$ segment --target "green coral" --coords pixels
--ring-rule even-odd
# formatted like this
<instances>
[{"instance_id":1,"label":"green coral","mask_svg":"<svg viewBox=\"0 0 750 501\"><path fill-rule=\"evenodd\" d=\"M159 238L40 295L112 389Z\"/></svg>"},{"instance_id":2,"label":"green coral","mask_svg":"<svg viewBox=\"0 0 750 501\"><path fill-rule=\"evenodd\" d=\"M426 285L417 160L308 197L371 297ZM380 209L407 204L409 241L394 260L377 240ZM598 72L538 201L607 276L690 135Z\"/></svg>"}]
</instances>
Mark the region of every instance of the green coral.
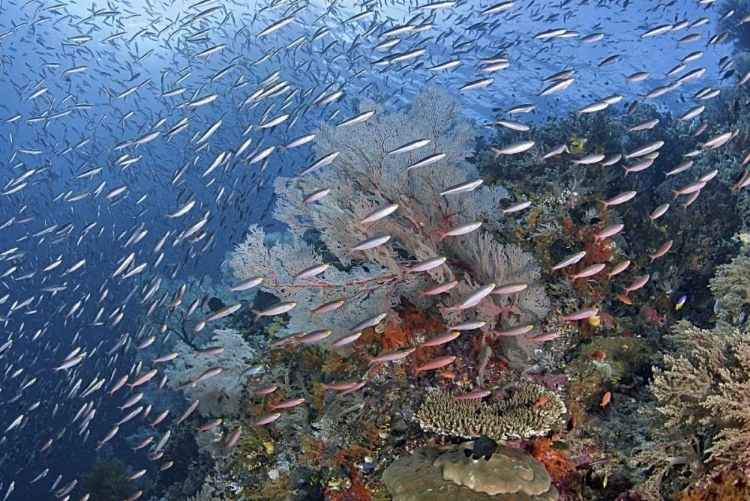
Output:
<instances>
[{"instance_id":1,"label":"green coral","mask_svg":"<svg viewBox=\"0 0 750 501\"><path fill-rule=\"evenodd\" d=\"M647 369L650 365L650 357L653 351L645 339L637 337L609 337L600 336L592 338L590 343L582 347L578 355L570 364L568 392L569 403L575 402L587 409L594 407L599 408L603 393L621 382L622 378L631 375L637 372L642 368ZM605 355L604 359L596 358L601 352Z\"/></svg>"},{"instance_id":2,"label":"green coral","mask_svg":"<svg viewBox=\"0 0 750 501\"><path fill-rule=\"evenodd\" d=\"M236 474L240 474L245 470L252 470L259 467L267 455L267 450L264 441L256 427L245 427L242 434L234 447L237 452L237 459L233 466L233 470Z\"/></svg>"},{"instance_id":3,"label":"green coral","mask_svg":"<svg viewBox=\"0 0 750 501\"><path fill-rule=\"evenodd\" d=\"M286 320L282 316L278 316L273 318L273 319L269 324L266 329L267 334L271 339L275 338L280 331L286 324Z\"/></svg>"}]
</instances>

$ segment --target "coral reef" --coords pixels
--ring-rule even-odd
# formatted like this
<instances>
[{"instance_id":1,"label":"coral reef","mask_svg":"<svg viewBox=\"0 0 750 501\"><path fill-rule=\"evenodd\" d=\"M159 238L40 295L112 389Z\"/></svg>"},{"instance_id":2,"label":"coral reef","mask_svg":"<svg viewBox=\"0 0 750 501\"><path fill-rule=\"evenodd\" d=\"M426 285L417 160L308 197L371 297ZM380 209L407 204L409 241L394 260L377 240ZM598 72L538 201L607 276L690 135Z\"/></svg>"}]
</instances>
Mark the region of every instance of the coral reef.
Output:
<instances>
[{"instance_id":1,"label":"coral reef","mask_svg":"<svg viewBox=\"0 0 750 501\"><path fill-rule=\"evenodd\" d=\"M571 462L569 454L565 451L553 448L553 439L546 437L540 437L532 442L529 452L534 458L542 463L554 483L562 483L568 475L576 470L575 465Z\"/></svg>"},{"instance_id":2,"label":"coral reef","mask_svg":"<svg viewBox=\"0 0 750 501\"><path fill-rule=\"evenodd\" d=\"M230 300L207 282L181 293L176 283L165 284L175 310L160 305L148 318L173 336L160 353L175 348L184 364L167 369L172 387L194 381L207 370L222 367L222 374L183 389L188 399L201 401L201 414L226 418L222 424L191 441L204 460L192 467L176 462L171 472L180 472L172 498L357 501L389 499L379 478L393 458L426 443L482 436L511 440L540 462L550 476L539 475L541 494L504 491L491 500L560 500L697 501L745 499L750 431L742 412L750 403L750 355L743 330L748 311L747 257L723 266L749 238L740 229L750 217L711 218L717 206L750 215L748 191L731 191L748 137L743 133L725 147L695 156L689 174L666 176L699 141L735 129L747 130L746 90L721 89L725 99L706 101L706 130L698 140L692 136L695 126L645 103L623 120L614 110L555 119L531 128L535 145L525 155L493 155L487 146L517 141L515 133L501 130L491 142L479 137L472 159L473 129L461 119L461 106L441 90L427 89L404 111L389 113L369 99L359 101L359 112L376 111L369 120L343 127L324 125L315 138L317 159L326 159L309 175L277 179L275 219L292 231L269 233L255 225L226 261L229 284L264 276L255 296L244 290ZM425 447L389 466L383 478L397 500L434 498L490 500L490 494L467 488L474 462L465 460L462 446ZM250 298L257 313L281 301L295 301L294 309L267 319L243 309L226 322L228 339L213 338L209 330L196 334L189 304L203 311ZM596 153L617 155L663 139L664 143L652 168L626 176L622 166L571 165L571 161ZM673 189L717 168L716 178L690 206L671 202ZM469 308L456 308L481 286L525 283L523 291L487 296ZM420 346L460 321L486 321L485 325L437 346ZM295 397L306 400L266 427L249 426L271 406ZM506 482L518 453L500 451L484 466L506 461L490 482ZM624 261L633 261L623 275L574 276L592 265L605 264L607 270ZM313 343L268 343L290 335L331 329L331 335ZM364 319L375 319L351 346L332 347ZM601 203L625 190L637 191L638 203L602 207ZM387 352L416 350L402 361L370 364L371 360ZM563 314L594 307L599 314L580 322L566 321ZM442 195L444 189L477 179L485 183L472 191ZM651 263L648 257L668 239L675 239L668 258ZM573 266L550 272L552 265L581 250L587 254ZM623 222L623 232L608 240L594 238L604 226ZM387 244L353 252L363 240L381 235L391 237ZM492 395L482 400L454 400L453 396L486 388ZM475 220L483 227L467 234L446 236L447 231ZM658 117L656 128L629 135L628 127ZM432 258L446 258L438 267L416 273L409 269ZM240 425L246 430L230 451L223 449L228 435ZM438 297L423 294L428 288L457 281L455 287ZM526 199L532 203L526 210L499 215L502 208ZM623 288L643 274L650 277L645 286L625 295ZM650 211L668 200L674 206L656 221L649 218ZM423 148L392 154L394 150L423 138L431 141ZM398 205L394 212L376 221L362 222L370 213ZM197 349L222 345L225 353L202 359ZM252 364L265 368L253 377L239 378L237 371ZM445 156L425 166L408 169L418 161L445 152ZM444 357L450 362L433 370L417 369ZM555 146L568 146L561 154L541 160ZM188 435L196 424L190 421L176 430ZM516 336L508 333L530 324L535 328ZM277 386L270 395L249 391ZM356 383L356 393L335 391ZM424 495L425 484L438 488ZM153 359L149 347L140 356Z\"/></svg>"},{"instance_id":3,"label":"coral reef","mask_svg":"<svg viewBox=\"0 0 750 501\"><path fill-rule=\"evenodd\" d=\"M504 440L529 437L544 434L559 426L566 411L565 405L557 394L540 385L527 384L518 387L508 399L486 403L479 400L456 400L444 391L434 391L427 396L425 401L415 415L415 419L423 430L440 434L468 438L474 438L485 435L495 440Z\"/></svg>"},{"instance_id":4,"label":"coral reef","mask_svg":"<svg viewBox=\"0 0 750 501\"><path fill-rule=\"evenodd\" d=\"M278 202L273 216L290 227L292 238L267 246L264 231L252 226L245 242L237 247L228 260L236 278L265 277L259 288L282 300L296 302L283 333L333 328L336 332L329 340L334 341L363 319L385 312L398 323L394 308L407 300L422 309L443 305L446 322L453 323L465 318L483 320L483 334L521 322L542 321L549 309L549 301L539 282L540 272L533 256L517 247L501 245L492 234L498 229L496 213L507 193L503 187L482 186L446 194L446 190L477 179L476 169L464 160L470 154L474 129L460 120L462 109L459 102L438 89L423 89L408 112L387 114L372 101L360 100L360 112L377 111L372 120L342 128L324 126L315 139L320 158L330 158L331 167L323 166L313 175L292 180L280 178L275 183ZM491 282L501 286L512 281L527 283L527 289L515 294L487 297L479 308L455 308L469 293ZM419 293L434 285L457 280L460 284L438 298ZM418 152L391 154L407 143L429 139L430 143ZM485 226L471 235L447 233L465 223L480 222ZM431 258L445 258L445 263L416 273L409 269ZM386 207L397 207L391 216L363 223L369 214ZM354 251L358 243L380 235L389 243ZM310 314L311 310L338 300L344 303L322 314ZM316 276L298 276L303 270L325 263ZM304 203L311 193L326 192L313 203ZM526 356L522 353L509 357L516 366ZM516 340L503 340L503 347L511 351ZM430 159L429 166L418 167L423 157Z\"/></svg>"},{"instance_id":5,"label":"coral reef","mask_svg":"<svg viewBox=\"0 0 750 501\"><path fill-rule=\"evenodd\" d=\"M750 426L748 426L747 411L750 405L750 348L745 334L725 324L720 324L710 331L697 328L684 321L675 326L668 337L680 354L679 358L668 355L664 356L664 369L657 372L651 386L653 394L659 401L658 411L665 417L667 426L688 431L697 425L702 430L714 431L710 446L706 451L708 465L722 467L732 464L750 466L750 451L746 448L750 440Z\"/></svg>"},{"instance_id":6,"label":"coral reef","mask_svg":"<svg viewBox=\"0 0 750 501\"><path fill-rule=\"evenodd\" d=\"M729 470L721 473L703 481L680 493L675 497L676 501L744 501L750 498L750 484L745 472L738 470Z\"/></svg>"},{"instance_id":7,"label":"coral reef","mask_svg":"<svg viewBox=\"0 0 750 501\"><path fill-rule=\"evenodd\" d=\"M454 446L430 446L418 448L412 455L395 460L383 473L383 480L393 496L393 501L557 501L558 494L542 464L524 451L500 445L489 459L482 457L476 460L472 458L473 441Z\"/></svg>"},{"instance_id":8,"label":"coral reef","mask_svg":"<svg viewBox=\"0 0 750 501\"><path fill-rule=\"evenodd\" d=\"M580 349L579 355L568 364L569 383L566 388L567 404L569 408L582 422L586 420L589 412L601 410L600 404L604 393L620 389L626 391L637 382L637 374L644 374L644 379L650 370L653 349L644 338L619 336L615 337L596 336Z\"/></svg>"}]
</instances>

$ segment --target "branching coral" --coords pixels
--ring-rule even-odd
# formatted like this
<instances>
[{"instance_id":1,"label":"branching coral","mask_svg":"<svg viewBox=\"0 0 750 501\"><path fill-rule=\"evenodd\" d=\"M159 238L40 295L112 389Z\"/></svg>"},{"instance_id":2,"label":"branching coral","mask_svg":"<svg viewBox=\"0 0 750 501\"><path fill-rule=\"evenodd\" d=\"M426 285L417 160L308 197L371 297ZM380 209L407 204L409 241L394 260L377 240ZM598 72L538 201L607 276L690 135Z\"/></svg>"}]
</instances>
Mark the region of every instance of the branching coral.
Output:
<instances>
[{"instance_id":1,"label":"branching coral","mask_svg":"<svg viewBox=\"0 0 750 501\"><path fill-rule=\"evenodd\" d=\"M415 420L419 423L423 430L445 435L467 438L474 438L485 435L495 440L504 440L529 437L544 434L559 426L566 411L565 405L557 394L540 385L529 384L519 387L509 399L486 403L476 400L462 400L456 401L447 393L438 390L430 394L415 415Z\"/></svg>"},{"instance_id":2,"label":"branching coral","mask_svg":"<svg viewBox=\"0 0 750 501\"><path fill-rule=\"evenodd\" d=\"M695 482L703 476L705 469L701 460L701 453L699 440L694 436L687 439L678 433L673 435L671 440L665 439L659 442L644 444L634 457L635 462L645 467L645 477L638 490L644 501L660 501L664 500L663 491L681 490L687 482ZM678 467L682 468L682 473L675 483L677 485L666 485L669 475Z\"/></svg>"},{"instance_id":3,"label":"branching coral","mask_svg":"<svg viewBox=\"0 0 750 501\"><path fill-rule=\"evenodd\" d=\"M651 410L659 419L656 430L669 430L669 435L655 433L661 442L641 453L637 459L651 471L646 487L650 492L676 466L688 465L696 480L700 478L699 473L714 473L733 468L750 469L750 417L746 411L750 406L750 347L746 335L726 324L720 324L710 331L698 328L686 321L680 321L665 338L666 345L676 354L664 354L663 368L656 368L651 390L658 401ZM663 453L653 454L661 449Z\"/></svg>"},{"instance_id":4,"label":"branching coral","mask_svg":"<svg viewBox=\"0 0 750 501\"><path fill-rule=\"evenodd\" d=\"M716 273L715 277L710 280L710 288L717 300L718 309L723 310L728 313L732 321L738 321L745 307L750 305L750 257L742 256L738 256L729 263L718 267Z\"/></svg>"}]
</instances>

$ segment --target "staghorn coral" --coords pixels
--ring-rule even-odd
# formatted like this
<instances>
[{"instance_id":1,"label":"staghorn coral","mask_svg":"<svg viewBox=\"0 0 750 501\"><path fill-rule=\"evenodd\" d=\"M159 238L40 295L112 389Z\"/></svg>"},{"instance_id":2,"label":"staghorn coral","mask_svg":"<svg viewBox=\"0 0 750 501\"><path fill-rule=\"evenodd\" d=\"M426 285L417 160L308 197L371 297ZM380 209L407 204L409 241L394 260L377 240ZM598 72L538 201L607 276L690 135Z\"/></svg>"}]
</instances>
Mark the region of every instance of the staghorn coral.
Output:
<instances>
[{"instance_id":1,"label":"staghorn coral","mask_svg":"<svg viewBox=\"0 0 750 501\"><path fill-rule=\"evenodd\" d=\"M750 304L750 257L744 256L738 256L729 263L718 267L715 276L710 281L710 288L717 300L717 309L723 313L726 313L731 321L738 322L746 306Z\"/></svg>"},{"instance_id":2,"label":"staghorn coral","mask_svg":"<svg viewBox=\"0 0 750 501\"><path fill-rule=\"evenodd\" d=\"M415 415L415 419L423 430L445 435L467 438L473 438L485 435L495 440L504 440L530 437L544 434L557 427L566 411L566 407L558 395L542 386L534 384L519 386L509 399L487 403L477 400L454 401L450 395L442 391L436 391L430 394Z\"/></svg>"},{"instance_id":3,"label":"staghorn coral","mask_svg":"<svg viewBox=\"0 0 750 501\"><path fill-rule=\"evenodd\" d=\"M543 465L526 452L500 444L489 460L482 458L475 460L465 450L473 450L473 441L453 446L431 446L418 448L414 454L394 461L383 473L383 480L395 501L557 501L558 493Z\"/></svg>"}]
</instances>

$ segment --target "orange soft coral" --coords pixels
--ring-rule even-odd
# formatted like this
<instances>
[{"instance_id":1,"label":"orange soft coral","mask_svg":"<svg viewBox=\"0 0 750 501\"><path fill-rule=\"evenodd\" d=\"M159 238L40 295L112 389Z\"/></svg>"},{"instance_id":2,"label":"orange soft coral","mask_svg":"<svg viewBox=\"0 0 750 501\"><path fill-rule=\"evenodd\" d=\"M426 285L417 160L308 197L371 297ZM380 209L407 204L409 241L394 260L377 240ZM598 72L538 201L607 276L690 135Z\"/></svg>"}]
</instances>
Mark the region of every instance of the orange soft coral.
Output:
<instances>
[{"instance_id":1,"label":"orange soft coral","mask_svg":"<svg viewBox=\"0 0 750 501\"><path fill-rule=\"evenodd\" d=\"M568 454L563 451L555 449L551 449L552 441L550 438L543 437L537 439L532 443L529 451L535 459L539 461L544 465L554 482L561 482L570 472L575 471L575 466L570 460Z\"/></svg>"},{"instance_id":2,"label":"orange soft coral","mask_svg":"<svg viewBox=\"0 0 750 501\"><path fill-rule=\"evenodd\" d=\"M378 333L374 328L365 330L359 342L363 344L372 343L378 345L379 351L384 352L406 348L416 344L417 337L421 335L429 337L437 333L445 332L446 327L440 316L423 311L412 305L408 305L397 309L398 321L389 321L384 330Z\"/></svg>"}]
</instances>

